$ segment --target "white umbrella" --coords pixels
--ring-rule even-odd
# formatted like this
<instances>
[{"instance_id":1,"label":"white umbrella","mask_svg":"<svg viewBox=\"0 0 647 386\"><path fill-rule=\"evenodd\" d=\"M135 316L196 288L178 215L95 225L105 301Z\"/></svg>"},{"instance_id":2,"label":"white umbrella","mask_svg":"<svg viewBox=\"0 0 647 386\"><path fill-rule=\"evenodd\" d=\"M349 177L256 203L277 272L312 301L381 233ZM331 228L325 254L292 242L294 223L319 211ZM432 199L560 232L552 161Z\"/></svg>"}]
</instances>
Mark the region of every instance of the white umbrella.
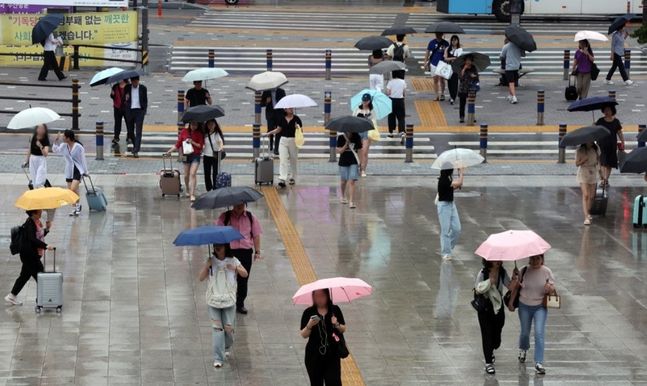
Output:
<instances>
[{"instance_id":1,"label":"white umbrella","mask_svg":"<svg viewBox=\"0 0 647 386\"><path fill-rule=\"evenodd\" d=\"M604 41L608 41L608 40L607 36L606 36L601 33L593 31L580 31L575 34L574 42L575 41L577 42L583 40Z\"/></svg>"},{"instance_id":2,"label":"white umbrella","mask_svg":"<svg viewBox=\"0 0 647 386\"><path fill-rule=\"evenodd\" d=\"M470 149L462 148L455 148L444 152L438 157L432 165L432 168L441 170L461 168L465 168L481 164L484 160L484 158Z\"/></svg>"},{"instance_id":3,"label":"white umbrella","mask_svg":"<svg viewBox=\"0 0 647 386\"><path fill-rule=\"evenodd\" d=\"M61 119L60 115L50 109L39 107L29 108L21 111L13 117L7 126L8 129L15 129L32 128L41 124L47 124Z\"/></svg>"},{"instance_id":4,"label":"white umbrella","mask_svg":"<svg viewBox=\"0 0 647 386\"><path fill-rule=\"evenodd\" d=\"M112 77L112 76L124 71L123 69L116 67L112 67L99 72L94 75L90 82L91 87L107 83L108 78Z\"/></svg>"},{"instance_id":5,"label":"white umbrella","mask_svg":"<svg viewBox=\"0 0 647 386\"><path fill-rule=\"evenodd\" d=\"M186 75L181 80L185 82L204 81L224 77L229 75L228 72L223 69L219 68L200 68L187 72Z\"/></svg>"},{"instance_id":6,"label":"white umbrella","mask_svg":"<svg viewBox=\"0 0 647 386\"><path fill-rule=\"evenodd\" d=\"M309 97L305 95L299 94L292 94L284 97L278 102L274 108L277 109L294 108L313 107L317 106L317 103Z\"/></svg>"},{"instance_id":7,"label":"white umbrella","mask_svg":"<svg viewBox=\"0 0 647 386\"><path fill-rule=\"evenodd\" d=\"M246 87L252 90L257 91L262 91L274 89L279 87L287 83L288 81L285 75L281 72L265 71L267 72L260 73L253 76L250 81Z\"/></svg>"}]
</instances>

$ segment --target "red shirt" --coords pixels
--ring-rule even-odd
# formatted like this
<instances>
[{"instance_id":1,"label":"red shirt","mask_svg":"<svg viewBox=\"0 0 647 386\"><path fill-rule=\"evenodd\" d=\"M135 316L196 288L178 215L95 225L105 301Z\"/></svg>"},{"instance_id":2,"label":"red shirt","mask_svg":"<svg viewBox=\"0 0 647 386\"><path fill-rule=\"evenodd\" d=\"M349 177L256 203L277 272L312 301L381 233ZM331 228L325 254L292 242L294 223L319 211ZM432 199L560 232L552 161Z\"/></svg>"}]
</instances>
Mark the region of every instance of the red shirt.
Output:
<instances>
[{"instance_id":1,"label":"red shirt","mask_svg":"<svg viewBox=\"0 0 647 386\"><path fill-rule=\"evenodd\" d=\"M203 133L199 130L191 130L188 128L184 128L180 133L177 141L175 147L182 150L182 144L186 139L191 138L194 142L198 144L197 146L193 144L194 151L193 155L200 155L204 146L204 137Z\"/></svg>"}]
</instances>

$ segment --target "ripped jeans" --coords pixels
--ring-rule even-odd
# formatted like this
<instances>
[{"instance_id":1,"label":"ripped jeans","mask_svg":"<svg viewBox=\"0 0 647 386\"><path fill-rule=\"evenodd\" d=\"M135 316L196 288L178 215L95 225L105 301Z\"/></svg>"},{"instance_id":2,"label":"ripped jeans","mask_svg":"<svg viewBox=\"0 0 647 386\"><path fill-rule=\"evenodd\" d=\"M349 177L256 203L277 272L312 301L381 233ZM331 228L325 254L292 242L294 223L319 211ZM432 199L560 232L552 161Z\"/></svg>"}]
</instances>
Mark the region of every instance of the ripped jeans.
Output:
<instances>
[{"instance_id":1,"label":"ripped jeans","mask_svg":"<svg viewBox=\"0 0 647 386\"><path fill-rule=\"evenodd\" d=\"M212 325L212 343L214 360L221 363L224 362L226 349L230 348L233 344L233 335L235 324L235 318L236 314L235 305L227 308L215 308L207 306Z\"/></svg>"}]
</instances>

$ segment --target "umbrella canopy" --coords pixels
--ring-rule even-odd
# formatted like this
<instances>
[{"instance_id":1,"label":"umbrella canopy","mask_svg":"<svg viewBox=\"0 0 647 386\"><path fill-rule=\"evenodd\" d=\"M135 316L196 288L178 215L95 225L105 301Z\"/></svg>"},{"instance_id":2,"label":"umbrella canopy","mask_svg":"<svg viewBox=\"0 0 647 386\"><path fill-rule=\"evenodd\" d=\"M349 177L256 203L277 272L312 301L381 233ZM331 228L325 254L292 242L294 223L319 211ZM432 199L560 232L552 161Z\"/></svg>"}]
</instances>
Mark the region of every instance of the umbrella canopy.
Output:
<instances>
[{"instance_id":1,"label":"umbrella canopy","mask_svg":"<svg viewBox=\"0 0 647 386\"><path fill-rule=\"evenodd\" d=\"M406 71L406 66L404 62L390 60L386 60L376 64L370 68L369 73L372 74L381 74L390 73L394 71Z\"/></svg>"},{"instance_id":2,"label":"umbrella canopy","mask_svg":"<svg viewBox=\"0 0 647 386\"><path fill-rule=\"evenodd\" d=\"M47 14L39 19L39 20L34 26L32 30L32 44L43 43L47 38L59 25L63 23L64 18L63 14Z\"/></svg>"},{"instance_id":3,"label":"umbrella canopy","mask_svg":"<svg viewBox=\"0 0 647 386\"><path fill-rule=\"evenodd\" d=\"M18 113L12 118L7 126L8 129L15 129L32 128L41 124L47 124L62 119L57 113L50 109L41 107L35 107L23 110Z\"/></svg>"},{"instance_id":4,"label":"umbrella canopy","mask_svg":"<svg viewBox=\"0 0 647 386\"><path fill-rule=\"evenodd\" d=\"M249 82L246 87L249 89L256 91L263 91L268 90L275 89L287 83L288 82L287 78L283 73L279 72L269 71L265 71L267 72L260 73L253 76Z\"/></svg>"},{"instance_id":5,"label":"umbrella canopy","mask_svg":"<svg viewBox=\"0 0 647 386\"><path fill-rule=\"evenodd\" d=\"M254 189L249 187L226 187L210 191L202 195L192 204L192 208L197 209L213 209L233 206L238 204L252 202L256 201L263 197L261 193Z\"/></svg>"},{"instance_id":6,"label":"umbrella canopy","mask_svg":"<svg viewBox=\"0 0 647 386\"><path fill-rule=\"evenodd\" d=\"M217 105L199 105L191 107L185 111L182 117L182 122L205 122L209 120L219 118L225 116L225 113L223 108Z\"/></svg>"},{"instance_id":7,"label":"umbrella canopy","mask_svg":"<svg viewBox=\"0 0 647 386\"><path fill-rule=\"evenodd\" d=\"M569 105L570 106L566 109L570 112L583 111L591 111L600 110L605 107L613 105L614 106L618 104L615 99L607 96L597 96L595 97L591 97L576 101Z\"/></svg>"},{"instance_id":8,"label":"umbrella canopy","mask_svg":"<svg viewBox=\"0 0 647 386\"><path fill-rule=\"evenodd\" d=\"M117 67L113 67L101 71L95 74L92 78L90 82L90 86L93 87L99 85L106 84L109 78L115 75L124 71L125 70Z\"/></svg>"},{"instance_id":9,"label":"umbrella canopy","mask_svg":"<svg viewBox=\"0 0 647 386\"><path fill-rule=\"evenodd\" d=\"M374 129L373 125L371 121L367 119L353 116L344 116L333 119L326 125L325 129L328 130L343 133L350 133L354 132L358 133L368 131Z\"/></svg>"},{"instance_id":10,"label":"umbrella canopy","mask_svg":"<svg viewBox=\"0 0 647 386\"><path fill-rule=\"evenodd\" d=\"M537 255L541 255L548 251L551 247L546 241L534 232L529 230L510 230L504 232L490 235L486 241L481 244L475 252L475 254L484 258L490 261L514 261Z\"/></svg>"},{"instance_id":11,"label":"umbrella canopy","mask_svg":"<svg viewBox=\"0 0 647 386\"><path fill-rule=\"evenodd\" d=\"M637 137L637 141L642 142L647 142L647 130L643 130L643 131L639 133Z\"/></svg>"},{"instance_id":12,"label":"umbrella canopy","mask_svg":"<svg viewBox=\"0 0 647 386\"><path fill-rule=\"evenodd\" d=\"M239 240L243 238L239 231L230 226L223 226L207 225L182 231L176 238L173 243L176 246L197 246L215 244L227 244L233 241Z\"/></svg>"},{"instance_id":13,"label":"umbrella canopy","mask_svg":"<svg viewBox=\"0 0 647 386\"><path fill-rule=\"evenodd\" d=\"M465 32L463 28L457 24L452 22L441 22L430 26L425 29L425 33L441 33L464 34Z\"/></svg>"},{"instance_id":14,"label":"umbrella canopy","mask_svg":"<svg viewBox=\"0 0 647 386\"><path fill-rule=\"evenodd\" d=\"M525 51L532 52L536 50L537 46L535 41L532 35L524 29L518 25L512 25L505 28L505 35L509 40L515 44L520 48Z\"/></svg>"},{"instance_id":15,"label":"umbrella canopy","mask_svg":"<svg viewBox=\"0 0 647 386\"><path fill-rule=\"evenodd\" d=\"M314 100L307 96L302 94L292 94L286 96L282 98L277 103L274 108L277 109L293 108L314 107L318 105Z\"/></svg>"},{"instance_id":16,"label":"umbrella canopy","mask_svg":"<svg viewBox=\"0 0 647 386\"><path fill-rule=\"evenodd\" d=\"M133 78L140 77L142 73L136 70L126 70L121 72L120 72L108 78L105 83L110 83L110 84L119 82L119 81Z\"/></svg>"},{"instance_id":17,"label":"umbrella canopy","mask_svg":"<svg viewBox=\"0 0 647 386\"><path fill-rule=\"evenodd\" d=\"M355 95L351 98L349 106L352 112L359 106L362 104L362 98L364 94L368 94L371 96L371 100L373 107L373 111L375 112L377 119L382 119L388 116L392 111L392 102L390 98L385 94L378 90L364 89Z\"/></svg>"},{"instance_id":18,"label":"umbrella canopy","mask_svg":"<svg viewBox=\"0 0 647 386\"><path fill-rule=\"evenodd\" d=\"M416 30L415 29L411 27L401 26L395 26L397 27L388 28L383 31L381 35L383 36L398 35L415 34Z\"/></svg>"},{"instance_id":19,"label":"umbrella canopy","mask_svg":"<svg viewBox=\"0 0 647 386\"><path fill-rule=\"evenodd\" d=\"M355 43L354 47L360 50L366 50L370 51L387 48L393 44L391 40L385 37L381 36L369 36L361 39Z\"/></svg>"},{"instance_id":20,"label":"umbrella canopy","mask_svg":"<svg viewBox=\"0 0 647 386\"><path fill-rule=\"evenodd\" d=\"M304 285L296 292L292 298L294 304L307 305L312 305L312 292L316 290L325 289L329 289L333 303L347 303L359 298L372 294L372 287L361 279L355 278L336 277L334 278L321 279L311 283Z\"/></svg>"},{"instance_id":21,"label":"umbrella canopy","mask_svg":"<svg viewBox=\"0 0 647 386\"><path fill-rule=\"evenodd\" d=\"M592 142L598 141L605 138L610 135L610 131L606 128L602 126L587 126L575 130L566 134L560 143L561 147L571 146L575 146L587 143Z\"/></svg>"},{"instance_id":22,"label":"umbrella canopy","mask_svg":"<svg viewBox=\"0 0 647 386\"><path fill-rule=\"evenodd\" d=\"M624 16L617 17L611 24L608 29L608 34L610 34L617 31L627 24L626 23L632 18L632 15L622 15Z\"/></svg>"},{"instance_id":23,"label":"umbrella canopy","mask_svg":"<svg viewBox=\"0 0 647 386\"><path fill-rule=\"evenodd\" d=\"M599 41L608 41L608 38L604 35L598 32L592 31L580 31L575 34L574 41L577 42L582 40Z\"/></svg>"},{"instance_id":24,"label":"umbrella canopy","mask_svg":"<svg viewBox=\"0 0 647 386\"><path fill-rule=\"evenodd\" d=\"M620 171L623 173L642 173L647 172L647 147L640 147L642 148L637 148L630 152L626 157L624 162L621 167Z\"/></svg>"},{"instance_id":25,"label":"umbrella canopy","mask_svg":"<svg viewBox=\"0 0 647 386\"><path fill-rule=\"evenodd\" d=\"M204 81L224 77L228 75L228 72L223 69L217 68L200 68L187 72L181 80L185 82Z\"/></svg>"},{"instance_id":26,"label":"umbrella canopy","mask_svg":"<svg viewBox=\"0 0 647 386\"><path fill-rule=\"evenodd\" d=\"M462 54L452 62L452 67L455 72L460 72L465 62L465 59L471 55L473 64L481 73L483 71L491 64L490 57L487 55L476 52L469 52Z\"/></svg>"},{"instance_id":27,"label":"umbrella canopy","mask_svg":"<svg viewBox=\"0 0 647 386\"><path fill-rule=\"evenodd\" d=\"M454 149L448 150L439 155L432 165L432 168L441 170L465 168L481 164L484 160L484 159L481 155L474 152L473 150L464 148L456 148Z\"/></svg>"},{"instance_id":28,"label":"umbrella canopy","mask_svg":"<svg viewBox=\"0 0 647 386\"><path fill-rule=\"evenodd\" d=\"M49 187L25 191L15 202L15 206L23 210L56 209L67 205L71 205L75 203L79 200L79 196L71 190L57 187Z\"/></svg>"}]
</instances>

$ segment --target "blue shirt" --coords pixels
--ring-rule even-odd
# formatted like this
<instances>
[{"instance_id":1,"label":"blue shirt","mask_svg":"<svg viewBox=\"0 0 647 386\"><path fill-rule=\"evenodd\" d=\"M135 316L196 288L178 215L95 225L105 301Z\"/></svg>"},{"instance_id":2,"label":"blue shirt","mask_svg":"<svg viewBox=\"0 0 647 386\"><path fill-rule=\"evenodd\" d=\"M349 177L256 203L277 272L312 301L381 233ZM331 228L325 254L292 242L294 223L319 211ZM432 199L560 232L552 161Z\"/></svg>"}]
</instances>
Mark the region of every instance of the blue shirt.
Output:
<instances>
[{"instance_id":1,"label":"blue shirt","mask_svg":"<svg viewBox=\"0 0 647 386\"><path fill-rule=\"evenodd\" d=\"M624 47L625 40L624 33L620 31L616 31L613 35L612 40L612 49L613 53L623 57L625 48Z\"/></svg>"},{"instance_id":2,"label":"blue shirt","mask_svg":"<svg viewBox=\"0 0 647 386\"><path fill-rule=\"evenodd\" d=\"M436 66L444 57L444 52L447 47L449 47L449 42L443 39L440 41L436 40L438 39L434 39L429 42L427 49L430 53L430 57L429 61L431 65Z\"/></svg>"}]
</instances>

